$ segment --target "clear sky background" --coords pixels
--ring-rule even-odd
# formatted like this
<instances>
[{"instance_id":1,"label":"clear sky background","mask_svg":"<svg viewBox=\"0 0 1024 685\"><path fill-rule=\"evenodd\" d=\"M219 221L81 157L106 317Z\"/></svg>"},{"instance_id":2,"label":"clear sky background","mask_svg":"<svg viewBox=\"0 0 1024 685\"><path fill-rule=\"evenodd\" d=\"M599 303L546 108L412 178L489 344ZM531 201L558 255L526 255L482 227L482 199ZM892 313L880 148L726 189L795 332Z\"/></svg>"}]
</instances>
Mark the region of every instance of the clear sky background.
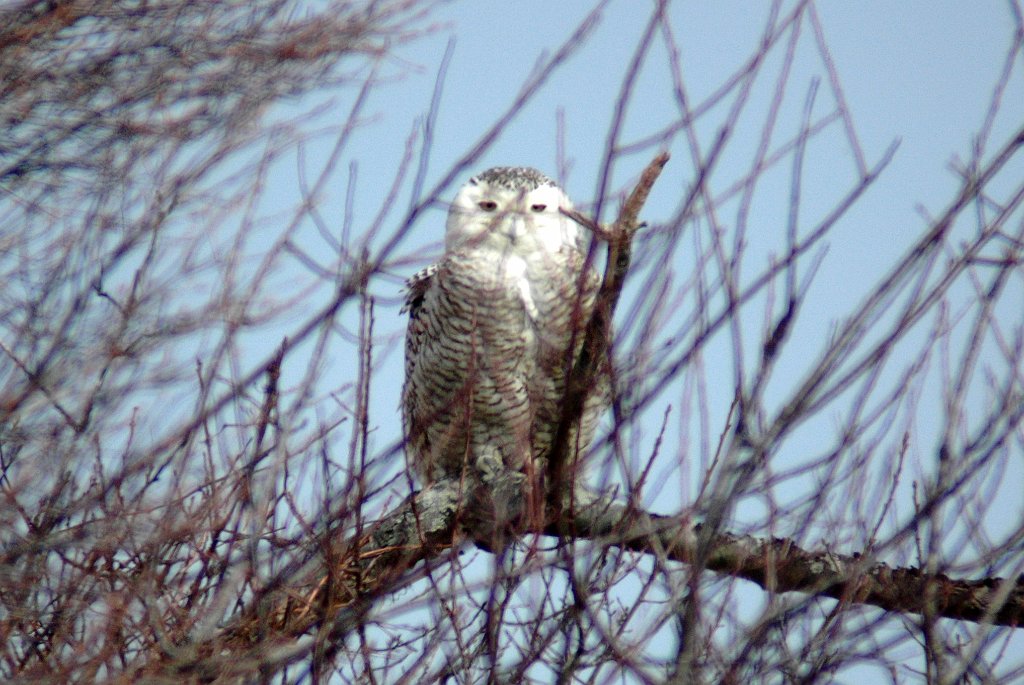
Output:
<instances>
[{"instance_id":1,"label":"clear sky background","mask_svg":"<svg viewBox=\"0 0 1024 685\"><path fill-rule=\"evenodd\" d=\"M834 322L847 315L950 200L960 181L950 165L969 157L974 137L983 124L1014 27L1006 4L993 2L823 2L818 5L823 30L868 167L875 165L896 141L900 146L883 176L841 221L828 240L828 252L801 315L799 332L781 363L797 379L806 368L808 358L819 351ZM558 50L592 10L594 2L443 3L433 17L437 31L398 50L401 58L381 65L381 84L371 94L358 132L324 196L323 211L338 218L345 213L346 184L356 178L352 200L352 234L371 223L415 132L428 111L439 68L450 40L453 50L441 94L425 186L433 187L511 105L539 61ZM552 75L486 151L441 196L449 199L471 173L496 165L531 165L559 178L579 206L593 202L615 102L635 47L649 18L650 2L609 2L580 48ZM769 14L768 2L671 3L669 13L691 102L700 103L754 53ZM809 227L856 183L856 167L838 121L808 146L801 220ZM397 254L411 260L393 265L394 282L376 281L379 332L401 335L405 318L399 314L401 280L440 254L445 212L440 204L420 217ZM679 118L664 42L658 40L642 67L621 138L628 142L650 135ZM748 219L750 274L781 252L789 202L789 160L775 173L765 175ZM810 83L820 81L814 113L819 119L835 107L810 24L803 22L774 144L797 132ZM711 183L721 192L749 168L775 86L778 66L765 68ZM654 224L669 218L692 182L694 169L683 134L667 142L673 157L647 206L644 219ZM387 420L396 410L403 371L400 346L395 342L376 379L374 408L381 422L380 445L398 438L398 424ZM990 151L1024 120L1024 80L1018 75L1011 83L988 146ZM710 385L710 403L721 420L734 391L726 343L720 363L726 380ZM625 188L658 148L620 159L613 170L612 189ZM728 100L697 122L705 151L727 115ZM406 187L382 235L389 235L410 201ZM690 264L682 253L673 262L674 275L683 279ZM924 425L919 449L925 456L935 446ZM681 399L670 395L652 409L654 417ZM339 121L352 99L334 94ZM310 167L328 150L306 149ZM781 65L783 44L767 58ZM724 211L720 218L727 230L736 217ZM713 345L707 362L712 376L716 367ZM750 344L757 345L760 330L750 329ZM601 218L614 218L614 203ZM281 180L282 194L295 185ZM665 510L679 507L670 497ZM630 285L645 283L637 274Z\"/></svg>"},{"instance_id":2,"label":"clear sky background","mask_svg":"<svg viewBox=\"0 0 1024 685\"><path fill-rule=\"evenodd\" d=\"M838 394L760 453L740 445L717 463L717 448L736 435L733 407L763 357L768 332L784 310L786 277L777 275L732 314L722 282L748 287L786 255L788 225L803 239L885 158L885 171L793 269L806 293L751 421L769 423L819 367L848 369L854 363L820 364L829 342L955 198L970 159L989 160L1024 124L1024 20L1012 13L1024 0L664 0L662 23L644 44L657 0L438 0L403 36L385 30L364 42L331 46L348 55L323 87L281 103L290 83L266 80L307 62L276 62L307 53L284 43L235 44L222 56L220 18L201 25L209 44L169 23L145 49L155 72L141 72L118 22L75 11L27 19L20 35L40 76L18 80L7 140L33 148L0 192L0 260L9 276L0 293L7 306L0 377L11 400L2 429L11 541L73 531L75 547L27 601L64 640L46 598L68 587L88 626L133 609L112 575L110 597L72 579L99 578L95 558L135 570L160 547L190 584L191 563L236 574L243 603L262 576L306 551L284 543L318 526L370 521L408 497L399 402L403 378L403 282L442 255L446 203L473 174L494 166L534 166L559 181L584 213L611 222L623 194L658 151L672 154L646 205L616 323L615 379L625 415L617 443L600 442L587 484L622 488L646 473L630 500L651 513L700 517L713 510L703 482L754 472L723 514L721 530L786 538L809 550L872 554L892 566L919 566L929 558L951 577L1024 577L1024 429L1017 423L963 488L917 519L939 469L940 444L963 446L993 409L1024 397L1024 268L1017 261L985 332L965 399L966 417L944 436L947 401L969 342L981 290L999 269L974 262L923 318L888 348L879 376ZM669 667L692 567L645 554L605 550L602 542L525 536L500 563L536 562L515 589L510 616L557 613L569 566L592 566L591 607L603 601L580 640L603 641L605 620L656 682ZM379 660L415 681L415 659L441 661L459 633L475 637L485 619L473 602L492 590L499 558L467 543L437 577L374 602L370 639L413 638ZM772 594L751 583L708 572L701 576L700 613L725 660L764 634L746 630L775 611L771 649L799 654L836 602L798 593ZM838 614L823 649L845 655L836 682L920 681L925 662L918 619L863 605ZM931 292L946 264L1009 199L1015 203L1005 233L1020 236L1024 225L1024 144L949 230L919 291ZM1012 683L1024 674L1024 631L941 619L936 632L955 650L977 638L982 663ZM331 310L364 254L376 262L367 287L374 300L367 450L361 450L360 297ZM266 96L265 120L249 127L250 104L208 103L235 88ZM862 355L894 324L909 287L857 340ZM681 215L701 163L721 138L726 141L690 214ZM206 520L224 520L209 556L192 556ZM212 635L229 594L218 594L196 630ZM799 8L804 11L761 56L764 33ZM793 145L806 121L817 127L795 174ZM1018 49L995 118L988 118L1013 45ZM390 8L432 0L363 0L349 10ZM12 565L47 550L34 543L10 546ZM629 94L611 163L608 144L624 90ZM764 57L749 84L733 78L754 57ZM697 333L718 314L727 323L696 343ZM565 57L530 89L540 66L562 52ZM160 582L154 606L173 596L174 581ZM278 378L268 363L291 340ZM165 42L168 30L185 36L191 51ZM881 417L866 429L846 423L875 412ZM992 240L984 256L998 258L1009 241ZM867 387L862 414L850 410L860 387ZM216 64L284 67L259 73ZM322 37L315 24L287 36ZM295 0L296 15L324 0ZM635 73L630 68L641 44L649 45ZM197 80L180 79L194 56ZM206 563L224 548L229 566ZM691 346L698 353L666 373ZM339 504L369 493L357 508Z\"/></svg>"},{"instance_id":3,"label":"clear sky background","mask_svg":"<svg viewBox=\"0 0 1024 685\"><path fill-rule=\"evenodd\" d=\"M1008 3L998 0L967 3L953 0L894 2L825 0L817 5L823 31L868 166L874 166L897 140L900 145L885 173L830 234L827 251L773 390L781 400L821 349L835 322L848 314L952 198L959 184L955 162L968 159L1004 66L1013 27ZM446 49L452 48L435 123L425 186L432 187L508 109L540 60L558 50L595 6L591 1L514 0L443 3L433 16L435 31L400 48L380 69L381 83L371 92L358 129L322 196L321 213L336 225L345 214L347 185L351 182L351 232L359 237L373 221L415 132L421 131ZM637 0L610 1L579 48L550 77L484 153L441 194L448 199L473 172L500 165L532 165L559 179L580 206L594 201L615 102L653 3ZM693 103L701 103L755 51L770 9L768 2L672 2L668 14L680 54L684 82ZM389 266L389 277L371 284L378 301L379 364L373 395L374 446L381 450L399 440L398 402L403 373L400 339L406 320L399 312L401 280L440 255L445 211L439 204L420 216ZM677 513L695 496L700 464L680 465L686 454L695 453L692 416L679 418L690 391L675 387L656 400L640 424L651 429L637 444L649 450L666 405L675 412L666 437L666 449L659 487L645 491L645 504L660 513ZM809 227L856 184L857 167L838 120L808 146L801 222ZM665 44L657 39L639 74L621 138L628 143L660 131L679 116ZM789 162L764 177L748 216L748 264L752 274L782 251L789 206ZM810 84L820 81L814 112L819 119L836 106L811 25L804 21L780 112L778 144L798 131ZM741 119L710 184L721 193L749 168L773 94L785 44L776 47ZM673 157L646 208L644 217L653 227L673 216L693 179L694 167L684 134L665 141ZM735 386L728 339L709 344L705 358L711 433L720 433ZM1024 66L1018 63L986 149L990 152L1024 121ZM927 418L929 404L939 404L937 377L924 391L914 436L912 468L927 474L939 435ZM1024 475L1018 462L1003 478L1008 485L993 492L1008 520L1019 520ZM613 169L611 188L627 186L658 149L656 145L620 159ZM728 113L731 99L702 116L696 127L705 151ZM295 201L294 159L275 171L273 202ZM321 120L340 122L356 94L349 91L325 95L333 104ZM795 460L829 424L826 417L789 443ZM380 235L390 236L411 201L406 184ZM674 277L684 281L693 258L679 252L668 261ZM1024 301L1003 303L1001 313L1012 326L1024 317ZM738 511L738 524L756 527L762 512L754 505ZM330 150L308 145L303 163L315 169ZM335 356L339 378L351 369L352 350L338 349ZM719 220L728 229L736 219L735 206L726 204ZM639 297L645 271L633 276L627 297ZM687 312L665 313L666 337ZM759 342L761 313L749 329L751 352ZM316 253L319 240L311 229L304 249ZM342 322L355 331L355 312L348 311ZM600 218L614 218L614 203ZM311 297L309 313L321 305Z\"/></svg>"}]
</instances>

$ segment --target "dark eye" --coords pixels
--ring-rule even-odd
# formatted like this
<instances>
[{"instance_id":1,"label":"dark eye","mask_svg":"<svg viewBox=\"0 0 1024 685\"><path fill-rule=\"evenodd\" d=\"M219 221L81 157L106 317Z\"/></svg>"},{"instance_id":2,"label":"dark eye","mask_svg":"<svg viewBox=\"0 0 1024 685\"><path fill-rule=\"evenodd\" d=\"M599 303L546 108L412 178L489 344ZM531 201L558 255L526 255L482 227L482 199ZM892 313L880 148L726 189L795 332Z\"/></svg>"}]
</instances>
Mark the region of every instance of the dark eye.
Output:
<instances>
[{"instance_id":1,"label":"dark eye","mask_svg":"<svg viewBox=\"0 0 1024 685\"><path fill-rule=\"evenodd\" d=\"M486 212L492 212L497 209L497 205L496 201L486 200L478 202L479 208Z\"/></svg>"},{"instance_id":2,"label":"dark eye","mask_svg":"<svg viewBox=\"0 0 1024 685\"><path fill-rule=\"evenodd\" d=\"M534 212L541 212L546 211L547 205L543 204L533 204L530 209Z\"/></svg>"}]
</instances>

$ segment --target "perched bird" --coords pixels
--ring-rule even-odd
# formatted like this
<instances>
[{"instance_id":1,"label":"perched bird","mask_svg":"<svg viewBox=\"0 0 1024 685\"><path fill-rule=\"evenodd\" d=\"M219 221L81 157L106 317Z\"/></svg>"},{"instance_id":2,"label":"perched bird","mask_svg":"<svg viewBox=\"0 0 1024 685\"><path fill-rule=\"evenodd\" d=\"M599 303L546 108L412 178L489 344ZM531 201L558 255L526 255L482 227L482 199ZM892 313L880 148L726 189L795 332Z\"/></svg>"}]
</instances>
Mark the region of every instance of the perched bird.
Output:
<instances>
[{"instance_id":1,"label":"perched bird","mask_svg":"<svg viewBox=\"0 0 1024 685\"><path fill-rule=\"evenodd\" d=\"M479 478L484 483L501 471L523 473L530 482L538 482L561 418L566 379L579 350L596 298L599 277L586 264L591 234L559 211L571 208L570 199L556 183L534 168L500 167L488 170L469 180L459 191L448 213L444 258L408 279L406 307L409 314L402 407L408 460L425 485L443 479ZM570 454L577 458L586 450L606 402L607 376L603 377L586 403L580 429L577 425Z\"/></svg>"}]
</instances>

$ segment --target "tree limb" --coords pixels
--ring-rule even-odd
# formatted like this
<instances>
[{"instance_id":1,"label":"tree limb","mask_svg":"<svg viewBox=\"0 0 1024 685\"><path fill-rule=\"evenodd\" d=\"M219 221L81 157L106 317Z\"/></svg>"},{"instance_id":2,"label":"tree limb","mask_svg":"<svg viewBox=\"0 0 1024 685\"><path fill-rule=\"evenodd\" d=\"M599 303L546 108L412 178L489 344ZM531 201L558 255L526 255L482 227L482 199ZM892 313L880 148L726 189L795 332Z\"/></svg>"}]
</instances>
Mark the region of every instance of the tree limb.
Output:
<instances>
[{"instance_id":1,"label":"tree limb","mask_svg":"<svg viewBox=\"0 0 1024 685\"><path fill-rule=\"evenodd\" d=\"M309 559L304 568L285 575L289 580L252 603L252 609L206 640L164 655L146 669L146 674L193 675L220 681L262 669L276 669L306 656L313 636L337 642L356 629L377 600L423 577L432 562L444 562L445 555L456 553L461 543L464 493L457 482L444 481L419 492L379 522L371 533L358 540L343 536L325 541L337 565L326 569L321 556ZM713 536L704 569L747 580L776 593L799 592L902 614L920 614L1016 628L1024 619L1024 579L955 579L909 567L891 567L860 555L804 550L789 538L764 539L724 533ZM543 530L522 531L571 536L687 564L697 559L700 524L694 524L685 516L658 516L602 499L597 499L548 523Z\"/></svg>"}]
</instances>

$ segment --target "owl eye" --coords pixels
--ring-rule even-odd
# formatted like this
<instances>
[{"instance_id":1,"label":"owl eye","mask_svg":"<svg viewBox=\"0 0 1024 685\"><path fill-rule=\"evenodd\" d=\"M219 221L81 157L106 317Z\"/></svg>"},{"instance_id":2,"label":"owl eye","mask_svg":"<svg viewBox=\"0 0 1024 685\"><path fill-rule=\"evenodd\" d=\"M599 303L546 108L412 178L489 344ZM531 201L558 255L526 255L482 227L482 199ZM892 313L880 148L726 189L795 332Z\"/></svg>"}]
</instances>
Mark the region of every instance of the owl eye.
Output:
<instances>
[{"instance_id":1,"label":"owl eye","mask_svg":"<svg viewBox=\"0 0 1024 685\"><path fill-rule=\"evenodd\" d=\"M538 203L531 205L531 211L539 213L545 211L548 205Z\"/></svg>"},{"instance_id":2,"label":"owl eye","mask_svg":"<svg viewBox=\"0 0 1024 685\"><path fill-rule=\"evenodd\" d=\"M486 212L494 212L497 208L497 202L490 200L485 200L478 202L478 207Z\"/></svg>"}]
</instances>

